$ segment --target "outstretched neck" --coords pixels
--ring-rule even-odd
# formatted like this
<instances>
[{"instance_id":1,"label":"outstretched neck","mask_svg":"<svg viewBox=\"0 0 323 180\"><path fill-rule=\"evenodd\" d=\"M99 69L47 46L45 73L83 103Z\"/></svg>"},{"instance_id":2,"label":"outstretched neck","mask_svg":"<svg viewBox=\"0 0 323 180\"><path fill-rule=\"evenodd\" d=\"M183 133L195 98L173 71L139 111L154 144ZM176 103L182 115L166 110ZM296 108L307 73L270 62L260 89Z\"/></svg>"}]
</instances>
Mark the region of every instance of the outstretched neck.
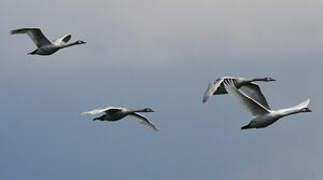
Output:
<instances>
[{"instance_id":1,"label":"outstretched neck","mask_svg":"<svg viewBox=\"0 0 323 180\"><path fill-rule=\"evenodd\" d=\"M291 115L294 114L302 112L299 110L301 109L288 108L286 109L284 109L280 110L280 113L282 117L285 116Z\"/></svg>"},{"instance_id":2,"label":"outstretched neck","mask_svg":"<svg viewBox=\"0 0 323 180\"><path fill-rule=\"evenodd\" d=\"M61 45L60 47L61 49L64 48L76 45L80 45L79 44L76 40L75 42L67 44Z\"/></svg>"},{"instance_id":3,"label":"outstretched neck","mask_svg":"<svg viewBox=\"0 0 323 180\"><path fill-rule=\"evenodd\" d=\"M138 112L155 112L151 109L149 108L145 108L143 109L129 110L125 113L130 114Z\"/></svg>"},{"instance_id":4,"label":"outstretched neck","mask_svg":"<svg viewBox=\"0 0 323 180\"><path fill-rule=\"evenodd\" d=\"M254 78L249 80L250 82L259 81L266 81L266 78Z\"/></svg>"},{"instance_id":5,"label":"outstretched neck","mask_svg":"<svg viewBox=\"0 0 323 180\"><path fill-rule=\"evenodd\" d=\"M131 113L136 112L146 112L146 109L137 109L136 110L132 110L128 111Z\"/></svg>"}]
</instances>

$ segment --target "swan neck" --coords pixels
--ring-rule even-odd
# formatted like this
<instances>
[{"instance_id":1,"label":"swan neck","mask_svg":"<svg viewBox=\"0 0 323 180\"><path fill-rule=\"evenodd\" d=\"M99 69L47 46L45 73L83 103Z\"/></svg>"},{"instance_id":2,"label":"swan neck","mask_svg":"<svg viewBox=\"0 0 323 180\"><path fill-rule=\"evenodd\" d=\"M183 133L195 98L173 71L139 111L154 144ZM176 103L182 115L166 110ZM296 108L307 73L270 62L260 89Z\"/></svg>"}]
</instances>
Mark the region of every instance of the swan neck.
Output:
<instances>
[{"instance_id":1,"label":"swan neck","mask_svg":"<svg viewBox=\"0 0 323 180\"><path fill-rule=\"evenodd\" d=\"M132 114L130 113L141 112L146 112L146 110L144 109L138 109L136 110L130 110L126 113Z\"/></svg>"},{"instance_id":2,"label":"swan neck","mask_svg":"<svg viewBox=\"0 0 323 180\"><path fill-rule=\"evenodd\" d=\"M68 47L79 44L77 42L76 40L75 42L67 44L62 45L60 48L64 48Z\"/></svg>"},{"instance_id":3,"label":"swan neck","mask_svg":"<svg viewBox=\"0 0 323 180\"><path fill-rule=\"evenodd\" d=\"M298 109L282 109L284 110L280 110L282 111L281 115L284 116L292 115L293 114L294 114L302 112Z\"/></svg>"},{"instance_id":4,"label":"swan neck","mask_svg":"<svg viewBox=\"0 0 323 180\"><path fill-rule=\"evenodd\" d=\"M137 109L139 110L135 110L135 112L146 112L146 109Z\"/></svg>"},{"instance_id":5,"label":"swan neck","mask_svg":"<svg viewBox=\"0 0 323 180\"><path fill-rule=\"evenodd\" d=\"M259 81L266 81L266 78L254 78L250 80L250 82Z\"/></svg>"}]
</instances>

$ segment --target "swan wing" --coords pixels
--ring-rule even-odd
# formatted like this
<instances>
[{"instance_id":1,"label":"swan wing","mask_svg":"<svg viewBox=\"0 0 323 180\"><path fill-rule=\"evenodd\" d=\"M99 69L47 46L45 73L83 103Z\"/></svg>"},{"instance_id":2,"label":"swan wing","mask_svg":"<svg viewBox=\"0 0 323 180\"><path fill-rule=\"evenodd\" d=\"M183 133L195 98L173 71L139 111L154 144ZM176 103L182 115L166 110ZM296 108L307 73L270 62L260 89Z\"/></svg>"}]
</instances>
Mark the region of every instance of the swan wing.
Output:
<instances>
[{"instance_id":1,"label":"swan wing","mask_svg":"<svg viewBox=\"0 0 323 180\"><path fill-rule=\"evenodd\" d=\"M222 78L220 78L218 79L213 82L209 83L208 87L205 92L203 96L202 102L204 103L208 100L210 96L212 96L215 91L216 91L223 81L224 79Z\"/></svg>"},{"instance_id":2,"label":"swan wing","mask_svg":"<svg viewBox=\"0 0 323 180\"><path fill-rule=\"evenodd\" d=\"M80 115L87 115L88 114L93 115L100 114L100 113L108 111L112 109L118 109L118 110L121 108L110 106L108 107L107 107L99 109L95 109L90 111L80 113L82 114Z\"/></svg>"},{"instance_id":3,"label":"swan wing","mask_svg":"<svg viewBox=\"0 0 323 180\"><path fill-rule=\"evenodd\" d=\"M61 45L68 42L71 38L71 34L67 34L63 36L54 41L54 44L57 45Z\"/></svg>"},{"instance_id":4,"label":"swan wing","mask_svg":"<svg viewBox=\"0 0 323 180\"><path fill-rule=\"evenodd\" d=\"M234 96L243 107L251 113L253 117L257 116L262 115L269 113L269 110L259 103L251 98L243 94L238 90L237 89L234 84L233 81L229 80L231 81L225 81L224 84L225 87L228 92Z\"/></svg>"},{"instance_id":5,"label":"swan wing","mask_svg":"<svg viewBox=\"0 0 323 180\"><path fill-rule=\"evenodd\" d=\"M249 83L244 85L240 88L241 91L254 100L258 102L263 105L266 109L270 110L270 107L265 97L261 91L260 87L257 85L253 83Z\"/></svg>"},{"instance_id":6,"label":"swan wing","mask_svg":"<svg viewBox=\"0 0 323 180\"><path fill-rule=\"evenodd\" d=\"M145 117L142 115L138 113L132 113L128 115L128 116L132 118L141 121L139 122L145 125L147 125L156 131L157 131L160 129L158 128L153 124Z\"/></svg>"},{"instance_id":7,"label":"swan wing","mask_svg":"<svg viewBox=\"0 0 323 180\"><path fill-rule=\"evenodd\" d=\"M43 34L39 28L23 28L21 29L16 29L11 31L11 34L21 34L25 33L31 38L38 48L42 47L43 46L52 44Z\"/></svg>"}]
</instances>

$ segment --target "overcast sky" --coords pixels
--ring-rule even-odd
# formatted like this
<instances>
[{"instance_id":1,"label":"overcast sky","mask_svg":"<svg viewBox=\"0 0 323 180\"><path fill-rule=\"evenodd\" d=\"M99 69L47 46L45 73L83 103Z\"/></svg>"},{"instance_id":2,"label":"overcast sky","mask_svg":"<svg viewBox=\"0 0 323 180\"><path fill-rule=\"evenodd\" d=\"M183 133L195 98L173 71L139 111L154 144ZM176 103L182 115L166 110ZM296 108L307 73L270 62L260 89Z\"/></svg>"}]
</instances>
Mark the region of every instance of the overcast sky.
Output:
<instances>
[{"instance_id":1,"label":"overcast sky","mask_svg":"<svg viewBox=\"0 0 323 180\"><path fill-rule=\"evenodd\" d=\"M87 179L121 180L163 180L168 179L185 180L208 179L271 180L275 179L298 180L308 179L319 180L323 179L323 149L322 90L323 0L248 0L244 1L232 0L95 0L89 1L67 0L1 0L0 5L0 54L0 107L1 111L0 132L0 180L42 179L55 180ZM249 78L271 76L278 81L267 83L259 83L273 110L292 106L310 98L312 113L304 113L287 117L264 129L241 131L240 127L248 123L252 117L230 96L213 96L206 104L202 104L202 96L209 82L223 75L240 76ZM51 41L67 33L72 33L72 40L85 40L87 44L62 50L50 56L31 56L25 55L36 48L27 35L9 35L10 30L23 27L39 27ZM129 118L115 123L92 121L93 116L80 116L80 112L111 105L138 108L150 107L156 112L144 114L162 130L156 132Z\"/></svg>"}]
</instances>

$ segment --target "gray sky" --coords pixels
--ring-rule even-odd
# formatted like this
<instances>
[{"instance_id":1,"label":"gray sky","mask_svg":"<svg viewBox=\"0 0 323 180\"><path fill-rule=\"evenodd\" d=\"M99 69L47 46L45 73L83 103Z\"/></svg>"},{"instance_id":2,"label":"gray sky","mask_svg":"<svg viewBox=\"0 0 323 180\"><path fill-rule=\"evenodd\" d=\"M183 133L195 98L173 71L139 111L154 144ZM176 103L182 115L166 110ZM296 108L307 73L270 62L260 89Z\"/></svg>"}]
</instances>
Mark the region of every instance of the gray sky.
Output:
<instances>
[{"instance_id":1,"label":"gray sky","mask_svg":"<svg viewBox=\"0 0 323 180\"><path fill-rule=\"evenodd\" d=\"M166 0L160 1L142 0L132 1L128 0L58 1L30 0L5 0L0 2L1 39L0 84L1 119L0 124L0 179L7 180L34 179L62 180L79 179L161 180L168 179L186 180L195 179L254 180L291 179L322 179L323 153L322 108L322 62L323 26L321 22L323 1L287 0L246 1L228 0L215 1L207 0ZM201 99L208 82L224 75L251 77L271 76L279 81L261 84L263 91L273 109L288 107L310 98L313 112L286 117L266 129L241 131L240 127L248 123L252 117L230 96L213 96L207 104L202 104ZM67 33L72 33L72 40L85 40L88 44L62 50L51 56L26 56L36 47L26 35L9 36L9 30L22 27L40 27L49 39L55 39ZM156 111L145 115L162 130L157 133L133 120L125 119L116 123L92 122L92 116L79 116L80 112L109 105L137 108L150 107Z\"/></svg>"}]
</instances>

